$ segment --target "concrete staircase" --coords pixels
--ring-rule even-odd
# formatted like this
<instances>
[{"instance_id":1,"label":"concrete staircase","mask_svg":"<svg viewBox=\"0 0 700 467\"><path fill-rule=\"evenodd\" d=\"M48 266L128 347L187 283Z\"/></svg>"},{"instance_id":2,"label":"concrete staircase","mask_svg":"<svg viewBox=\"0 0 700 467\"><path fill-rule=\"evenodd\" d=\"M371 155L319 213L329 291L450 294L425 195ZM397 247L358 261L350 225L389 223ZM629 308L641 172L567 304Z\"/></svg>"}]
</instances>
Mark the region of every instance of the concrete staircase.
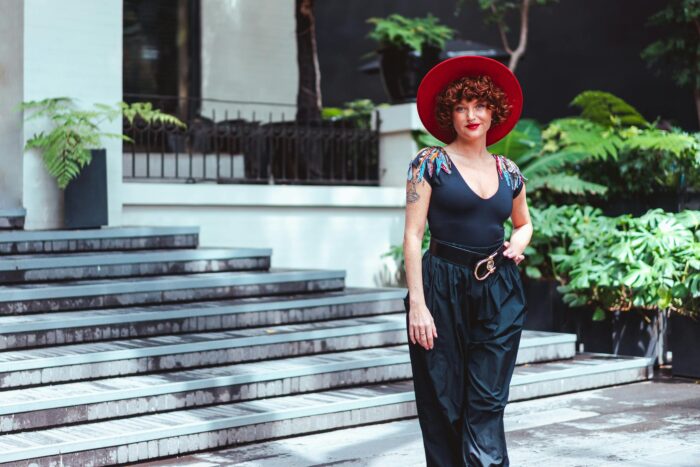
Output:
<instances>
[{"instance_id":1,"label":"concrete staircase","mask_svg":"<svg viewBox=\"0 0 700 467\"><path fill-rule=\"evenodd\" d=\"M128 227L73 231L0 231L0 465L114 465L317 431L416 416L403 306L404 289L345 287L345 270L270 268L271 249L198 247L198 227ZM512 401L647 379L652 376L653 362L640 358L575 352L575 335L524 331L510 393Z\"/></svg>"}]
</instances>

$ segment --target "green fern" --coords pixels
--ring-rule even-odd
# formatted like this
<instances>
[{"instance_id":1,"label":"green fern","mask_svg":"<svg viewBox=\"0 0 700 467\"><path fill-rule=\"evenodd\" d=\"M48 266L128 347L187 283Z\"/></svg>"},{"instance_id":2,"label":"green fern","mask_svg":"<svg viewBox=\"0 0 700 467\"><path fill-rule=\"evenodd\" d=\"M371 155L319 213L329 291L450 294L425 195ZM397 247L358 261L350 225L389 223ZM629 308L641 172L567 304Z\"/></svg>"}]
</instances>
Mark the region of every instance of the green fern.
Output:
<instances>
[{"instance_id":1,"label":"green fern","mask_svg":"<svg viewBox=\"0 0 700 467\"><path fill-rule=\"evenodd\" d=\"M613 126L630 126L647 127L651 125L635 108L620 98L608 92L593 90L589 90L581 93L574 98L570 104L581 108L581 117L595 123L606 127Z\"/></svg>"},{"instance_id":2,"label":"green fern","mask_svg":"<svg viewBox=\"0 0 700 467\"><path fill-rule=\"evenodd\" d=\"M576 167L577 165L590 159L588 153L566 149L561 151L553 153L544 153L536 160L527 166L526 169L529 175L525 175L529 178L543 177L552 174L562 175L564 170L568 167Z\"/></svg>"},{"instance_id":3,"label":"green fern","mask_svg":"<svg viewBox=\"0 0 700 467\"><path fill-rule=\"evenodd\" d=\"M183 128L187 127L184 123L174 116L164 113L157 109L153 109L151 102L137 102L130 104L123 102L117 104L120 110L116 112L117 117L121 113L132 125L133 121L137 116L148 123L152 123L156 122L178 126Z\"/></svg>"},{"instance_id":4,"label":"green fern","mask_svg":"<svg viewBox=\"0 0 700 467\"><path fill-rule=\"evenodd\" d=\"M553 192L580 195L587 193L598 195L603 195L607 192L608 188L603 185L583 180L577 175L557 173L546 177L533 177L528 183L528 190L532 191L535 190L545 188Z\"/></svg>"},{"instance_id":5,"label":"green fern","mask_svg":"<svg viewBox=\"0 0 700 467\"><path fill-rule=\"evenodd\" d=\"M623 143L621 137L612 130L594 122L580 117L569 117L554 120L543 132L542 136L545 141L544 152L554 152L564 150L571 152L579 152L588 154L591 159L604 160L610 158L614 160L618 158L619 150Z\"/></svg>"},{"instance_id":6,"label":"green fern","mask_svg":"<svg viewBox=\"0 0 700 467\"><path fill-rule=\"evenodd\" d=\"M131 122L137 115L149 123L157 121L182 127L187 126L175 117L152 108L150 103L138 103L128 104L121 102L114 107L98 103L93 105L94 110L77 109L72 97L57 97L34 101L22 102L17 108L31 112L25 117L26 121L42 117L48 119L53 127L48 133L41 132L33 134L25 144L24 150L37 149L40 153L48 172L55 178L60 189L65 189L68 184L79 175L82 168L91 162L91 149L101 147L103 138L118 138L128 141L133 141L125 135L100 131L100 123L106 119L110 121L122 115Z\"/></svg>"},{"instance_id":7,"label":"green fern","mask_svg":"<svg viewBox=\"0 0 700 467\"><path fill-rule=\"evenodd\" d=\"M689 152L695 154L700 150L700 145L697 139L692 135L681 133L674 133L657 129L648 129L648 130L631 135L625 142L630 149L663 151L678 157L680 157Z\"/></svg>"}]
</instances>

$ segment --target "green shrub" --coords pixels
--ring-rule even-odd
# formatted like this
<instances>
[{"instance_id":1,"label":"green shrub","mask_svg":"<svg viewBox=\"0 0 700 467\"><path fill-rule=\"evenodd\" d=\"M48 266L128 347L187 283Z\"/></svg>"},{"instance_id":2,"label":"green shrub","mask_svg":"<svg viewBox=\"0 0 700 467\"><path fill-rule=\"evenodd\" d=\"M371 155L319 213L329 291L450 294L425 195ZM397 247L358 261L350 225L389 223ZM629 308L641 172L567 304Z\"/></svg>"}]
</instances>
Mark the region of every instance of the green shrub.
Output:
<instances>
[{"instance_id":1,"label":"green shrub","mask_svg":"<svg viewBox=\"0 0 700 467\"><path fill-rule=\"evenodd\" d=\"M398 14L392 14L385 18L372 17L367 19L368 23L374 24L374 28L367 36L378 41L381 47L391 46L400 47L408 47L418 53L422 52L424 45L431 45L440 49L444 48L446 41L454 37L455 30L439 23L438 18L429 13L425 18L407 18Z\"/></svg>"},{"instance_id":2,"label":"green shrub","mask_svg":"<svg viewBox=\"0 0 700 467\"><path fill-rule=\"evenodd\" d=\"M667 213L660 209L654 209L637 218L627 215L611 217L602 216L597 209L589 222L577 224L571 234L571 242L551 254L552 263L564 279L564 284L558 287L565 302L571 306L595 306L599 318L603 311L626 311L632 309L665 309L682 314L696 314L700 308L700 211L687 210L680 213Z\"/></svg>"}]
</instances>

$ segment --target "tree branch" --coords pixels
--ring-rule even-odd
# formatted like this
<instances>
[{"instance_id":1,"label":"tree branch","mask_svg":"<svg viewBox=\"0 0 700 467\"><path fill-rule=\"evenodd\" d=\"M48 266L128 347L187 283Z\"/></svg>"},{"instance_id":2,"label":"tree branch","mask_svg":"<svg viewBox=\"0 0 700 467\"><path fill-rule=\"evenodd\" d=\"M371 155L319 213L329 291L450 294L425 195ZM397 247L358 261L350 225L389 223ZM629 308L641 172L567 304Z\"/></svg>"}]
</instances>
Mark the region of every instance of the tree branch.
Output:
<instances>
[{"instance_id":1,"label":"tree branch","mask_svg":"<svg viewBox=\"0 0 700 467\"><path fill-rule=\"evenodd\" d=\"M509 69L514 72L518 62L521 57L525 52L527 45L527 40L529 27L528 22L529 13L531 4L531 0L523 0L520 18L520 34L518 46L511 54L509 65Z\"/></svg>"},{"instance_id":2,"label":"tree branch","mask_svg":"<svg viewBox=\"0 0 700 467\"><path fill-rule=\"evenodd\" d=\"M508 43L508 39L505 30L505 24L502 17L497 21L500 36L504 49L508 54L512 55L513 52ZM496 10L495 1L490 4L493 15L498 18L497 8Z\"/></svg>"}]
</instances>

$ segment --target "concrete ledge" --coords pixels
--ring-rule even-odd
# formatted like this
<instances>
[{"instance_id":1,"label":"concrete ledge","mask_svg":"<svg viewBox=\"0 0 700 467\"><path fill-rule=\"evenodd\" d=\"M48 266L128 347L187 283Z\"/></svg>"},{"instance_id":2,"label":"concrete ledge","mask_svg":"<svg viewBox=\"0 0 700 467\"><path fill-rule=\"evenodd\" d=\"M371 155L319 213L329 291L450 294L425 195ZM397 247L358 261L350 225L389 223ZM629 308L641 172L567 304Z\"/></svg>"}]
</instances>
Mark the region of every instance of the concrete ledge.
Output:
<instances>
[{"instance_id":1,"label":"concrete ledge","mask_svg":"<svg viewBox=\"0 0 700 467\"><path fill-rule=\"evenodd\" d=\"M52 229L42 230L30 230L11 232L0 232L0 243L24 241L42 241L65 240L121 238L128 237L145 237L169 235L195 235L199 234L199 226L124 226L122 227L106 227L99 229L87 229L65 230Z\"/></svg>"},{"instance_id":2,"label":"concrete ledge","mask_svg":"<svg viewBox=\"0 0 700 467\"><path fill-rule=\"evenodd\" d=\"M25 222L26 213L26 209L22 208L4 208L0 210L0 229L8 229L12 230L17 229L23 229Z\"/></svg>"},{"instance_id":3,"label":"concrete ledge","mask_svg":"<svg viewBox=\"0 0 700 467\"><path fill-rule=\"evenodd\" d=\"M136 206L241 206L294 207L401 208L405 207L405 187L315 186L283 185L246 185L198 183L194 184L158 183L145 183L125 182L122 189L123 203L125 207Z\"/></svg>"}]
</instances>

